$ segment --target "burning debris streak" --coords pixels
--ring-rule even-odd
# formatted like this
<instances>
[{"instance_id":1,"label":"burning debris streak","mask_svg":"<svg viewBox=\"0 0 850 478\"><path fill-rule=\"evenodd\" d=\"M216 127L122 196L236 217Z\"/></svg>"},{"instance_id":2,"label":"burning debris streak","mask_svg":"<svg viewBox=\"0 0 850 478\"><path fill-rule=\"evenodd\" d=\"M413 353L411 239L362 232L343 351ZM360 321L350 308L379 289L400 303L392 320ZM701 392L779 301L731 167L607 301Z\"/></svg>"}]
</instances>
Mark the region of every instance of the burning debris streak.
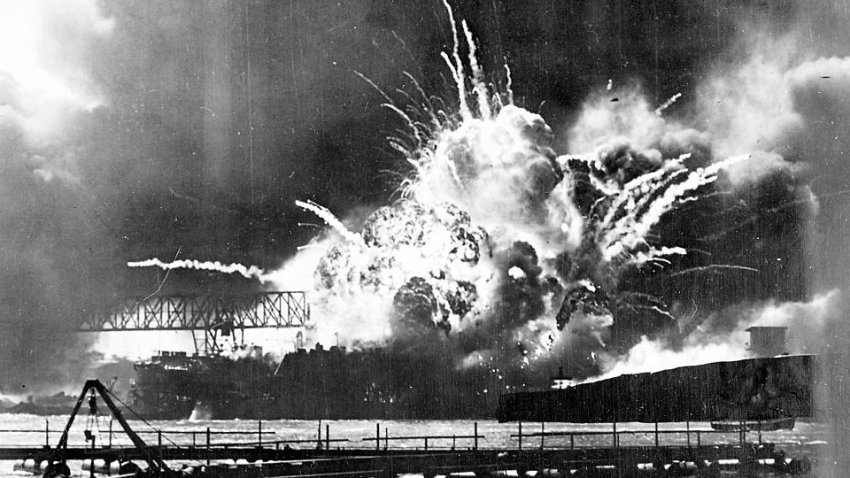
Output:
<instances>
[{"instance_id":1,"label":"burning debris streak","mask_svg":"<svg viewBox=\"0 0 850 478\"><path fill-rule=\"evenodd\" d=\"M672 276L678 276L698 272L704 272L708 271L716 273L720 273L720 270L729 269L733 269L758 273L758 269L750 267L734 265L716 264L705 266L695 267L677 271L670 274Z\"/></svg>"}]
</instances>

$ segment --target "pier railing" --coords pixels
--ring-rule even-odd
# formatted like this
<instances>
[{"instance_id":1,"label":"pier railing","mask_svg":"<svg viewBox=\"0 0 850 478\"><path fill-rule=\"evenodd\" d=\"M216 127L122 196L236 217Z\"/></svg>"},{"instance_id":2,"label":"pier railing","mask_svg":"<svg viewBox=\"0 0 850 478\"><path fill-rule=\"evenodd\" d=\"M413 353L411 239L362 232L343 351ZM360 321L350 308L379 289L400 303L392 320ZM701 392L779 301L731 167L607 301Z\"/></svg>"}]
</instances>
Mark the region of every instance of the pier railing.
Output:
<instances>
[{"instance_id":1,"label":"pier railing","mask_svg":"<svg viewBox=\"0 0 850 478\"><path fill-rule=\"evenodd\" d=\"M746 442L747 432L685 428L625 429L611 423L611 430L545 430L546 424L530 424L539 431L528 433L529 424L518 423L516 435L502 426L490 446L478 447L487 438L478 432L478 422L472 424L472 434L432 434L390 435L388 428L376 424L374 437L365 437L355 441L345 437L331 438L330 423L320 423L315 437L278 438L279 431L265 430L259 421L255 430L167 430L138 430L137 434L156 434L156 441L141 449L125 443L107 446L104 439L95 447L94 440L62 450L62 459L84 461L92 475L97 468L107 469L152 455L161 460L180 461L199 470L211 470L203 478L239 478L263 476L333 478L365 478L417 473L427 477L472 472L490 474L514 469L518 477L526 478L528 471L560 470L566 475L616 470L619 476L631 476L639 470L688 472L707 467L717 475L721 466L781 473L809 468L806 457L813 449L802 451L803 455L788 461L785 454L772 443ZM18 460L17 469L41 475L56 451L51 447L50 435L57 433L45 421L45 429L0 429L0 433L45 434L44 446L0 447L0 460ZM737 440L721 444L705 444L704 437L708 435L737 435ZM216 442L213 437L236 437L253 436L251 440ZM360 442L374 442L375 448L355 445ZM642 442L623 438L642 435ZM393 427L404 429L404 424L393 423Z\"/></svg>"},{"instance_id":2,"label":"pier railing","mask_svg":"<svg viewBox=\"0 0 850 478\"><path fill-rule=\"evenodd\" d=\"M732 444L741 447L749 443L750 437L755 437L753 444L761 445L763 441L763 434L778 431L770 430L752 429L743 422L739 428L722 430L716 429L692 428L690 422L685 423L685 428L659 428L659 422L654 423L654 429L623 429L622 424L612 423L610 431L602 430L590 430L546 431L546 423L536 423L531 425L540 431L529 432L529 423L517 422L517 433L510 435L511 441L516 440L517 449L522 450L524 446L541 449L566 449L595 448L601 446L608 446L615 448L626 446L641 447L683 446L687 448L709 445ZM732 437L731 440L704 442L705 436L721 436ZM813 431L808 438L811 442L823 439ZM634 437L624 444L621 439L625 436ZM675 436L674 440L662 440ZM526 433L522 432L525 424ZM564 442L569 438L569 444Z\"/></svg>"},{"instance_id":3,"label":"pier railing","mask_svg":"<svg viewBox=\"0 0 850 478\"><path fill-rule=\"evenodd\" d=\"M797 457L790 459L774 443L747 442L748 432L683 428L625 429L613 423L608 430L547 430L545 424L517 424L517 434L502 425L489 446L479 447L487 438L478 432L478 422L471 424L472 434L439 434L393 435L379 423L375 425L375 436L357 439L331 437L330 424L320 422L315 437L280 437L282 431L268 430L260 420L254 430L213 430L209 427L198 430L137 430L136 434L157 436L154 442L140 448L121 442L114 445L103 438L109 431L103 428L96 448L94 440L62 449L62 459L83 461L92 475L98 467L109 470L131 460L140 461L152 455L159 459L180 462L199 471L199 478L239 478L267 476L286 478L361 478L395 476L414 473L428 478L456 473L494 474L512 470L521 478L527 478L527 472L537 470L536 476L561 476L549 473L556 469L564 476L616 471L618 476L632 476L639 471L695 473L699 468L709 468L710 476L719 476L721 466L727 471L754 470L776 473L804 471L811 466L806 457L816 448L797 450ZM43 429L0 429L0 434L44 434L43 446L0 447L0 460L19 460L15 468L41 476L57 451L49 438L60 430L50 430L49 420ZM738 435L731 443L704 443L707 435ZM393 422L392 426L404 430L406 425ZM251 437L242 441L230 441L235 437ZM356 445L373 442L375 448ZM214 436L228 441L213 441Z\"/></svg>"},{"instance_id":4,"label":"pier railing","mask_svg":"<svg viewBox=\"0 0 850 478\"><path fill-rule=\"evenodd\" d=\"M434 449L433 445L434 441L439 441L444 442L451 440L451 445L450 450L455 450L457 445L457 440L473 440L472 450L478 450L478 439L485 439L485 435L478 435L478 423L475 421L472 435L459 435L455 434L449 435L398 435L390 437L387 428L384 429L384 436L381 438L381 432L380 423L376 423L376 437L370 437L362 438L361 441L374 441L376 449L380 451L380 444L383 440L385 449L389 449L389 441L415 441L424 440L424 450L429 451L429 439L432 445L431 449Z\"/></svg>"},{"instance_id":5,"label":"pier railing","mask_svg":"<svg viewBox=\"0 0 850 478\"><path fill-rule=\"evenodd\" d=\"M210 428L181 430L173 429L136 430L137 434L156 438L146 440L151 447L162 448L223 449L245 447L279 450L293 447L330 450L332 445L339 449L357 449L356 442L374 443L374 450L411 449L428 451L441 450L479 450L481 442L487 442L486 434L479 434L478 422L472 424L472 434L439 434L391 435L388 428L376 423L374 436L355 439L344 437L331 437L330 424L320 422L315 438L281 437L278 431L263 428L263 421L258 421L255 430L214 430ZM752 438L758 438L752 442L762 444L762 433L754 430L722 430L686 428L660 428L656 423L654 429L624 429L613 423L610 430L558 430L546 431L546 423L532 424L518 422L516 432L501 436L489 447L485 445L484 449L500 448L566 450L605 447L641 447L682 446L687 448L721 444L742 446ZM51 437L63 432L59 429L51 429L49 420L45 420L45 428L0 428L0 435L17 434L42 435L41 445L17 439L17 444L0 446L7 449L40 446L44 449L51 448ZM122 442L123 434L110 428L95 431L99 438L98 447L120 449L130 445ZM706 436L727 436L730 440L706 440ZM113 436L122 438L113 444ZM819 437L811 436L812 441ZM10 443L8 439L0 442ZM91 446L87 441L85 447Z\"/></svg>"}]
</instances>

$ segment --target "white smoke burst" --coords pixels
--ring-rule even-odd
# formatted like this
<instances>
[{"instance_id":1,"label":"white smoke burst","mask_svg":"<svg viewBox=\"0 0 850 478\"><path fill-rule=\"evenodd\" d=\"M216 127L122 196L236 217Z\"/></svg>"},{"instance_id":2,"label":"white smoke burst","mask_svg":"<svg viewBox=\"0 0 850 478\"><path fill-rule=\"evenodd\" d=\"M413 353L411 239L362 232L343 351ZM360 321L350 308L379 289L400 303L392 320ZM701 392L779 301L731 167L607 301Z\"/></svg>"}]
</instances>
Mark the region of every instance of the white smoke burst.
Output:
<instances>
[{"instance_id":1,"label":"white smoke burst","mask_svg":"<svg viewBox=\"0 0 850 478\"><path fill-rule=\"evenodd\" d=\"M606 163L611 151L599 146L608 138L589 139L592 149L558 157L553 148L554 134L542 117L512 103L513 94L488 82L476 57L473 36L464 21L460 25L466 41L462 43L449 7L456 47L443 55L456 85L457 111L441 110L410 76L415 92L407 105L385 104L409 126L409 136L390 140L414 170L401 185L401 199L374 212L360 231L351 231L326 209L314 203L298 202L299 206L317 214L332 229L310 247L314 268L297 259L274 274L276 278L314 273L311 300L316 323L315 340L328 342L342 330L350 344L422 346L430 341L453 344L460 366L480 365L498 355L513 354L521 365L549 359L569 348L578 336L587 338L605 348L607 329L614 323L615 308L637 299L631 306L669 317L660 300L616 290L620 275L630 268L665 264L670 256L688 253L674 244L658 244L651 234L663 217L684 202L693 201L726 167L745 158L741 156L701 167L686 168L687 153L664 159L660 153L642 170L627 173ZM575 194L578 181L592 187L593 205L582 205ZM665 122L659 116L678 96L656 109L644 108L656 124Z\"/></svg>"},{"instance_id":2,"label":"white smoke burst","mask_svg":"<svg viewBox=\"0 0 850 478\"><path fill-rule=\"evenodd\" d=\"M130 265L213 270L264 280L281 289L297 283L308 290L314 319L313 340L329 344L341 339L350 346L385 345L415 350L448 349L460 367L479 366L496 369L498 361L519 368L561 358L579 348L590 357L607 347L609 331L624 310L671 320L673 316L659 298L619 287L624 274L639 267L660 267L689 252L679 245L662 243L654 229L681 204L694 201L717 180L721 171L748 158L744 155L710 163L698 146L707 141L704 134L666 120L661 115L679 96L654 109L637 90L618 95L624 99L614 106L601 97L588 101L570 135L570 154L555 153L553 132L541 116L514 104L508 69L504 89L487 80L477 58L474 37L464 21L458 28L448 4L455 47L443 56L455 82L456 108L440 107L448 102L428 96L410 74L412 93L404 92L407 102L398 106L382 91L387 106L408 125L408 136L389 140L413 169L399 187L400 199L371 213L360 230L351 230L327 208L315 203L298 201L296 205L320 217L330 227L278 271L267 273L255 267L195 261L161 262L155 259Z\"/></svg>"}]
</instances>

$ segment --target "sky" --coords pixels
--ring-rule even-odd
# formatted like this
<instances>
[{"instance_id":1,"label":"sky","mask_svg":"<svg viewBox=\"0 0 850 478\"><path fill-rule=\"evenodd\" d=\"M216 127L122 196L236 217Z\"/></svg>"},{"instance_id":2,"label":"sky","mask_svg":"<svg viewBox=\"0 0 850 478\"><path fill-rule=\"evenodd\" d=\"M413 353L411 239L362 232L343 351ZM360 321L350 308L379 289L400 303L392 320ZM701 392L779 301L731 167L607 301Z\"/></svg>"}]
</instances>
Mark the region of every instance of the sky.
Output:
<instances>
[{"instance_id":1,"label":"sky","mask_svg":"<svg viewBox=\"0 0 850 478\"><path fill-rule=\"evenodd\" d=\"M323 228L320 220L295 205L296 200L314 200L357 229L372 210L393 200L410 167L386 141L405 126L369 81L401 102L414 77L428 94L451 99L455 85L440 53L452 50L452 26L441 1L361 0L338 2L75 0L1 1L0 14L0 321L7 332L0 340L0 358L8 365L0 377L0 390L11 393L76 379L85 367L67 359L86 349L92 360L135 346L130 356L175 345L172 337L102 339L74 334L80 318L125 297L172 292L211 293L261 290L254 280L209 272L130 269L125 264L150 258L232 262L277 270ZM735 329L740 317L806 325L814 309L819 311L815 329L825 334L842 326L837 314L845 295L848 166L844 162L850 81L845 3L762 2L738 0L621 3L612 1L451 2L456 18L466 19L479 45L478 57L496 85L511 84L516 103L543 117L553 132L552 148L560 154L596 147L583 130L604 136L593 124L594 101L611 102L610 83L624 103L643 101L657 108L675 95L682 94L664 113L670 120L705 135L687 142L712 158L753 152L755 159L729 172L729 203L716 203L708 209L738 204L727 231L715 224L701 227L691 214L666 221L656 233L709 253L715 261L759 268L760 274L688 275L675 280L641 272L625 278L637 288L658 290L682 318L694 310L717 312L700 322L679 321L679 328ZM622 333L637 341L644 331L640 324Z\"/></svg>"}]
</instances>

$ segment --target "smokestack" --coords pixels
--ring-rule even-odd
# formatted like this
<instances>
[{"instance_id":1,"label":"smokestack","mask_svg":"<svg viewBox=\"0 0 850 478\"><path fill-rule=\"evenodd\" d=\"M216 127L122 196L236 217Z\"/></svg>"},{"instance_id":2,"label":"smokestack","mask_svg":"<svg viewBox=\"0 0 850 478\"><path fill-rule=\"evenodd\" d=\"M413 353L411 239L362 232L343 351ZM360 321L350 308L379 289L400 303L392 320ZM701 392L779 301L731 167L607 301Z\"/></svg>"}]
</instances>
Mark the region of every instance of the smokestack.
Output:
<instances>
[{"instance_id":1,"label":"smokestack","mask_svg":"<svg viewBox=\"0 0 850 478\"><path fill-rule=\"evenodd\" d=\"M762 357L771 357L787 353L786 348L786 333L787 327L759 326L754 326L745 330L750 333L750 351L757 356Z\"/></svg>"}]
</instances>

